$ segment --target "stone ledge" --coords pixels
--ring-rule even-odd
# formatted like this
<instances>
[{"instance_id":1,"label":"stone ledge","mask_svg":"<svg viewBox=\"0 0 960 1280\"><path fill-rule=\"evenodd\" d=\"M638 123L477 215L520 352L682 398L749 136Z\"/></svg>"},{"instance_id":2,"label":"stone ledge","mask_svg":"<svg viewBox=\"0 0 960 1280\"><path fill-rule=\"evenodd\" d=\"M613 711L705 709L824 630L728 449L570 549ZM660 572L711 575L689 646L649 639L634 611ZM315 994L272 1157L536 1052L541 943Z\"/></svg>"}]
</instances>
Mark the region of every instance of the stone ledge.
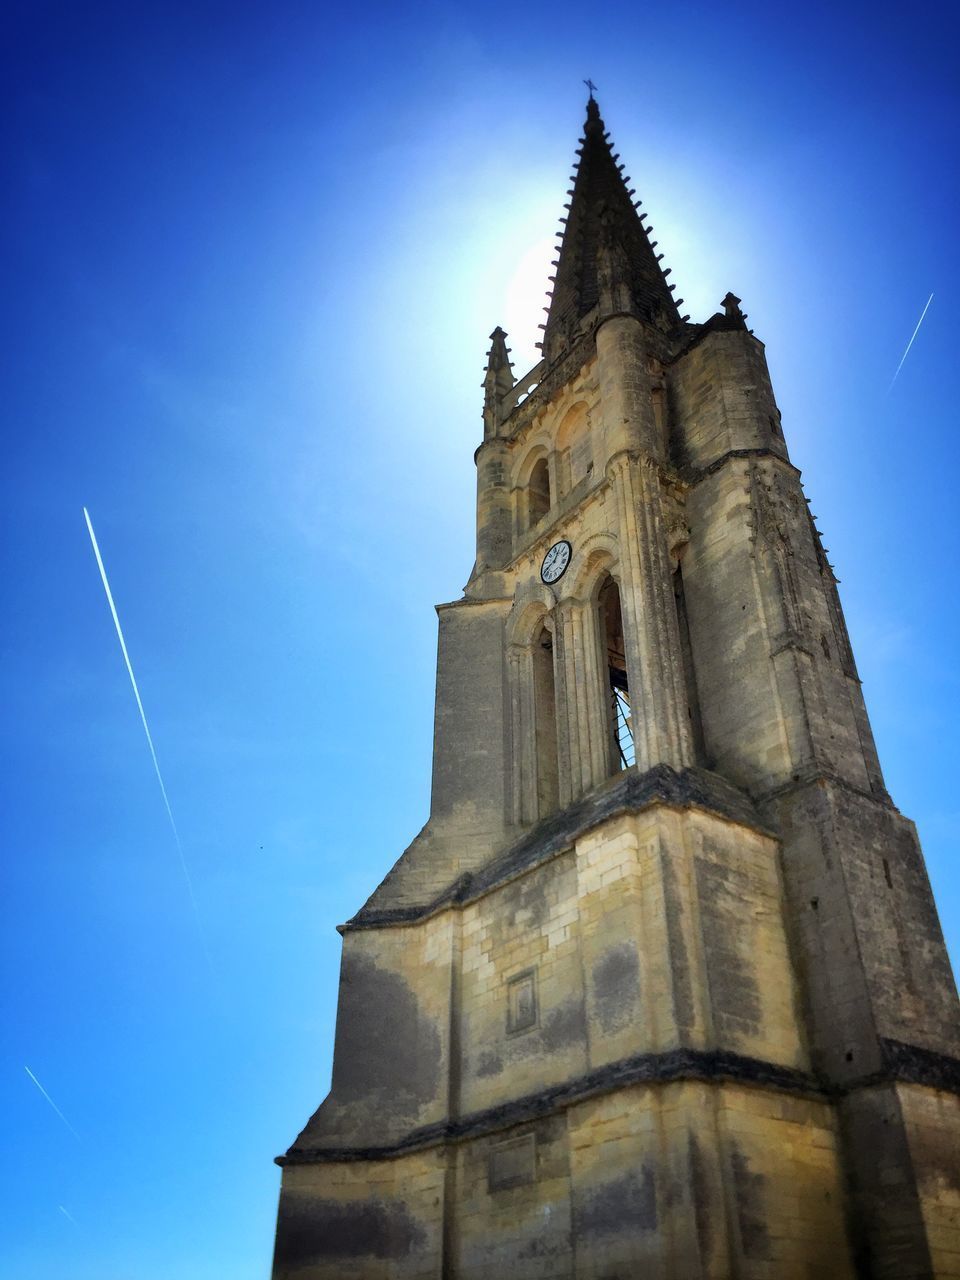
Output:
<instances>
[{"instance_id":1,"label":"stone ledge","mask_svg":"<svg viewBox=\"0 0 960 1280\"><path fill-rule=\"evenodd\" d=\"M890 1039L880 1039L885 1065L883 1070L841 1085L830 1085L808 1072L724 1051L707 1051L684 1048L658 1054L641 1054L610 1064L560 1085L461 1118L416 1129L400 1141L384 1147L292 1148L274 1160L280 1166L321 1163L341 1163L398 1158L412 1151L484 1136L550 1115L598 1095L634 1085L663 1084L685 1081L715 1084L729 1082L833 1103L865 1088L901 1083L918 1085L960 1095L960 1060L931 1050Z\"/></svg>"},{"instance_id":2,"label":"stone ledge","mask_svg":"<svg viewBox=\"0 0 960 1280\"><path fill-rule=\"evenodd\" d=\"M835 773L824 769L818 765L805 767L791 778L780 782L763 792L755 792L752 797L762 810L786 796L814 786L832 786L860 799L865 800L886 812L903 816L886 790L881 793L865 790Z\"/></svg>"},{"instance_id":3,"label":"stone ledge","mask_svg":"<svg viewBox=\"0 0 960 1280\"><path fill-rule=\"evenodd\" d=\"M960 1060L939 1052L893 1039L881 1038L880 1043L885 1068L878 1074L881 1082L896 1081L924 1086L960 1095ZM859 1081L857 1087L862 1087L870 1081Z\"/></svg>"},{"instance_id":4,"label":"stone ledge","mask_svg":"<svg viewBox=\"0 0 960 1280\"><path fill-rule=\"evenodd\" d=\"M425 1126L390 1146L355 1148L291 1148L285 1155L274 1158L277 1165L350 1162L396 1158L414 1150L479 1137L549 1115L596 1096L629 1086L690 1081L709 1083L733 1082L828 1101L828 1097L818 1080L807 1072L725 1051L706 1051L684 1048L657 1054L640 1054L605 1066L568 1082L453 1121Z\"/></svg>"},{"instance_id":5,"label":"stone ledge","mask_svg":"<svg viewBox=\"0 0 960 1280\"><path fill-rule=\"evenodd\" d=\"M780 464L799 477L802 472L788 459L767 445L748 448L732 449L727 451L702 467L687 467L681 470L682 479L690 486L694 487L723 468L729 461L757 458L767 458Z\"/></svg>"},{"instance_id":6,"label":"stone ledge","mask_svg":"<svg viewBox=\"0 0 960 1280\"><path fill-rule=\"evenodd\" d=\"M640 775L633 769L622 772L561 811L541 821L480 870L460 877L439 895L424 905L367 911L364 907L348 923L338 926L340 932L417 923L450 906L460 906L483 897L493 889L570 849L576 840L601 823L627 813L638 812L657 804L677 809L698 808L768 836L776 837L746 794L716 774L694 766L678 773L667 765L659 765Z\"/></svg>"}]
</instances>

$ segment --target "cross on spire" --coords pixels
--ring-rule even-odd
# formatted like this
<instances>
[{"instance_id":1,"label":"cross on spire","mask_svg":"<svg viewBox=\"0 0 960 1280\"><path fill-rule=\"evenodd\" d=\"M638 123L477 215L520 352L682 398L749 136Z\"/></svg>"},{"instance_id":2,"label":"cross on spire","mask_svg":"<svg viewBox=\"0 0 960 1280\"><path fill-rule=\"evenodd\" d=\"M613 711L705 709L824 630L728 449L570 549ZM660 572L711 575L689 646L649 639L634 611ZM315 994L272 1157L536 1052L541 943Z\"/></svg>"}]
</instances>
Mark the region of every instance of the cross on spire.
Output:
<instances>
[{"instance_id":1,"label":"cross on spire","mask_svg":"<svg viewBox=\"0 0 960 1280\"><path fill-rule=\"evenodd\" d=\"M593 100L594 96L594 92L598 87L593 83L591 79L587 78L582 82L588 87L590 100Z\"/></svg>"}]
</instances>

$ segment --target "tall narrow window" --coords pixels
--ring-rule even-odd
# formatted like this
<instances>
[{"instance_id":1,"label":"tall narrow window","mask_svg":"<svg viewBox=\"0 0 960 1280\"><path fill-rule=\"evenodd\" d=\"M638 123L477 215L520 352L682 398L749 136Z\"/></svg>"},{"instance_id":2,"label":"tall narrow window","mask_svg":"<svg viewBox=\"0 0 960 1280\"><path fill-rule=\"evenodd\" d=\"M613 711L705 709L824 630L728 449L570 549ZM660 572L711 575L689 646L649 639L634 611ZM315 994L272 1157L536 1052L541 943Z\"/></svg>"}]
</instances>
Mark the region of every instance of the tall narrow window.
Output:
<instances>
[{"instance_id":1,"label":"tall narrow window","mask_svg":"<svg viewBox=\"0 0 960 1280\"><path fill-rule=\"evenodd\" d=\"M621 604L619 590L613 579L608 578L600 591L598 600L601 646L601 654L605 656L605 690L610 766L611 774L635 764L636 760L633 716L627 675Z\"/></svg>"},{"instance_id":2,"label":"tall narrow window","mask_svg":"<svg viewBox=\"0 0 960 1280\"><path fill-rule=\"evenodd\" d=\"M554 670L553 636L545 625L533 643L533 663L535 738L537 791L537 813L541 818L557 809L559 801L559 781L555 679Z\"/></svg>"},{"instance_id":3,"label":"tall narrow window","mask_svg":"<svg viewBox=\"0 0 960 1280\"><path fill-rule=\"evenodd\" d=\"M559 477L557 486L560 495L564 496L592 471L592 448L587 421L587 408L585 402L579 402L566 413L557 431L556 444Z\"/></svg>"},{"instance_id":4,"label":"tall narrow window","mask_svg":"<svg viewBox=\"0 0 960 1280\"><path fill-rule=\"evenodd\" d=\"M696 762L700 764L706 764L706 756L699 702L685 598L682 571L679 563L673 575L673 585L677 616L684 681L687 703L687 710Z\"/></svg>"},{"instance_id":5,"label":"tall narrow window","mask_svg":"<svg viewBox=\"0 0 960 1280\"><path fill-rule=\"evenodd\" d=\"M531 473L527 493L527 527L532 528L549 512L551 505L551 496L549 470L547 459L543 457L536 463Z\"/></svg>"}]
</instances>

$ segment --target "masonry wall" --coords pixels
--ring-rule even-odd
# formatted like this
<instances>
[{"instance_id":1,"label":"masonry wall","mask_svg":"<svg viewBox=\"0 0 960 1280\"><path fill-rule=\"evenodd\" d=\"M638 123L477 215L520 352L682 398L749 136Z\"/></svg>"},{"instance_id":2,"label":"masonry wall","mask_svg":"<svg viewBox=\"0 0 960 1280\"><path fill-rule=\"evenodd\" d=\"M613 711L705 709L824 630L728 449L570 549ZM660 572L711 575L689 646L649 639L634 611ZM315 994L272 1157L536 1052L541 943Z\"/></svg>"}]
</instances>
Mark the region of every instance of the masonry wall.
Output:
<instances>
[{"instance_id":1,"label":"masonry wall","mask_svg":"<svg viewBox=\"0 0 960 1280\"><path fill-rule=\"evenodd\" d=\"M517 1278L651 1276L806 1276L820 1254L843 1258L843 1196L832 1107L817 1096L798 1022L797 993L786 945L777 842L771 836L701 809L656 806L588 828L565 849L500 882L476 899L412 925L347 932L333 1091L293 1148L285 1171L276 1276L494 1277L507 1267Z\"/></svg>"}]
</instances>

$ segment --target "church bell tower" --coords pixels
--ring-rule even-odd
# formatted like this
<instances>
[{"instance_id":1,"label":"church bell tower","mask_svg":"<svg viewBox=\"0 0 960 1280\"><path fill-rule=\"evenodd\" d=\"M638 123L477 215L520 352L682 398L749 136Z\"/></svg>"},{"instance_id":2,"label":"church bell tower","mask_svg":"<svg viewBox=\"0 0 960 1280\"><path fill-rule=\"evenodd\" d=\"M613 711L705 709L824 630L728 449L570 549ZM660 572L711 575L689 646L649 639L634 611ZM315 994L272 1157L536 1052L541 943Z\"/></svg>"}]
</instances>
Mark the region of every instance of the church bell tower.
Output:
<instances>
[{"instance_id":1,"label":"church bell tower","mask_svg":"<svg viewBox=\"0 0 960 1280\"><path fill-rule=\"evenodd\" d=\"M343 949L332 1090L283 1158L274 1280L701 1280L925 1279L960 1276L960 1022L956 991L914 827L893 805L883 780L833 574L789 455L763 352L733 294L702 324L682 316L655 240L590 97L538 365L516 379L502 329L491 334L477 470L477 557L462 599L440 606L432 801L428 823L342 932Z\"/></svg>"}]
</instances>

